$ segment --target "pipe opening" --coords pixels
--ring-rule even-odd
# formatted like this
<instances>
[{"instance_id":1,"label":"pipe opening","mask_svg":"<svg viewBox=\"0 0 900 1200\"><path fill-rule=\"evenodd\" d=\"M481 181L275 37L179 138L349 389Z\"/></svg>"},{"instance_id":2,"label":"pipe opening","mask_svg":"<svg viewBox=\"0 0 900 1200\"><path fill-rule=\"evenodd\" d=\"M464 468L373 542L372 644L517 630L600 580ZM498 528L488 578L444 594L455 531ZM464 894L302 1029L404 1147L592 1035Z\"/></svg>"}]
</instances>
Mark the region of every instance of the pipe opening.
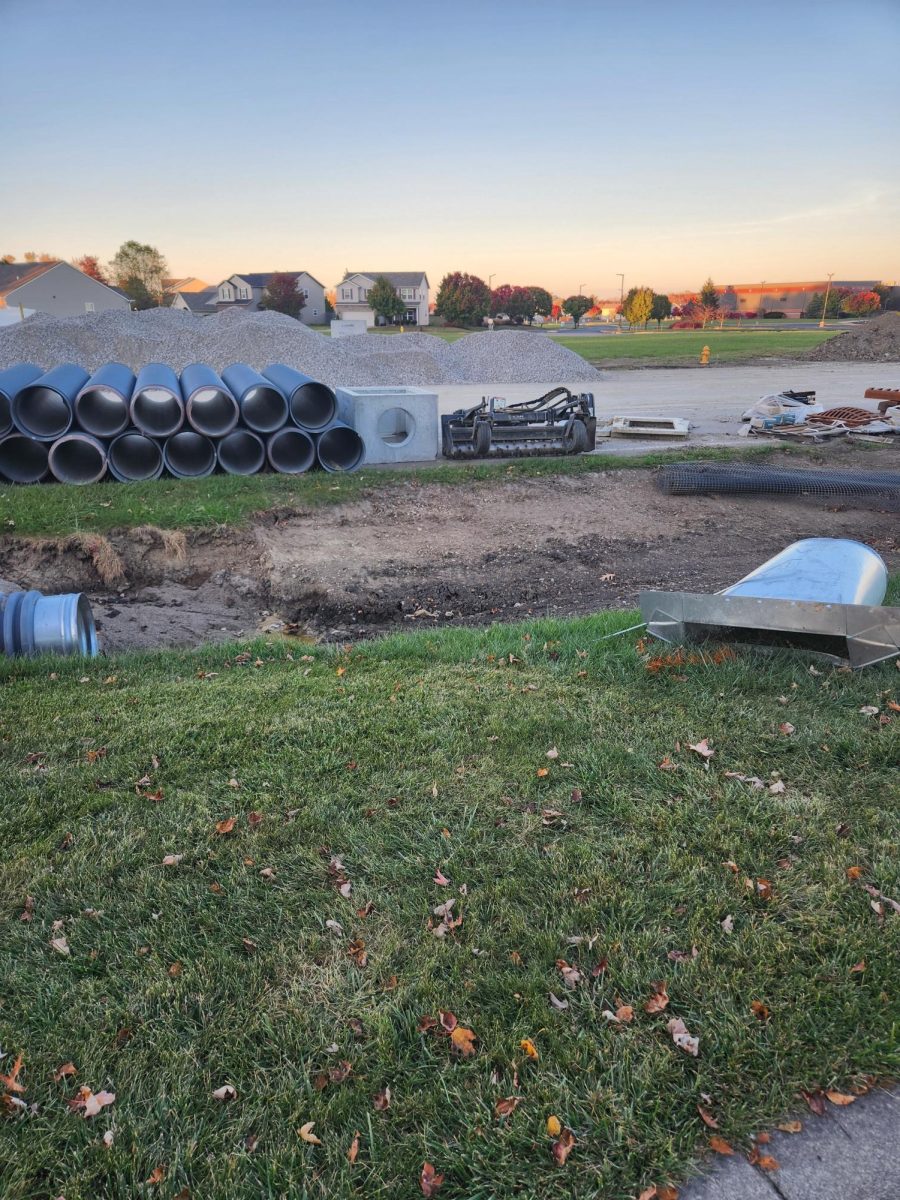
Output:
<instances>
[{"instance_id":1,"label":"pipe opening","mask_svg":"<svg viewBox=\"0 0 900 1200\"><path fill-rule=\"evenodd\" d=\"M38 438L53 439L66 433L72 424L72 411L65 397L59 392L51 388L33 385L25 388L19 392L13 403L13 410L17 426L25 433Z\"/></svg>"},{"instance_id":2,"label":"pipe opening","mask_svg":"<svg viewBox=\"0 0 900 1200\"><path fill-rule=\"evenodd\" d=\"M355 431L346 426L334 426L320 435L317 445L317 453L320 464L328 472L345 472L354 470L362 463L364 452L363 442Z\"/></svg>"},{"instance_id":3,"label":"pipe opening","mask_svg":"<svg viewBox=\"0 0 900 1200\"><path fill-rule=\"evenodd\" d=\"M290 414L292 419L298 426L316 431L323 429L336 418L336 400L333 391L325 385L318 382L308 382L297 388L292 392L290 400Z\"/></svg>"},{"instance_id":4,"label":"pipe opening","mask_svg":"<svg viewBox=\"0 0 900 1200\"><path fill-rule=\"evenodd\" d=\"M288 405L283 395L274 388L263 385L257 385L247 389L241 400L241 413L246 424L253 430L263 433L270 433L279 429L288 418Z\"/></svg>"},{"instance_id":5,"label":"pipe opening","mask_svg":"<svg viewBox=\"0 0 900 1200\"><path fill-rule=\"evenodd\" d=\"M76 618L78 653L85 657L96 657L99 649L96 628L90 603L85 595L79 593L77 604Z\"/></svg>"},{"instance_id":6,"label":"pipe opening","mask_svg":"<svg viewBox=\"0 0 900 1200\"><path fill-rule=\"evenodd\" d=\"M166 467L174 475L181 477L203 477L212 473L216 464L215 448L209 439L195 432L184 431L169 438L165 445L163 455Z\"/></svg>"},{"instance_id":7,"label":"pipe opening","mask_svg":"<svg viewBox=\"0 0 900 1200\"><path fill-rule=\"evenodd\" d=\"M76 434L70 434L55 442L50 449L48 463L51 473L60 483L87 484L99 481L106 472L106 455L101 446L92 439Z\"/></svg>"},{"instance_id":8,"label":"pipe opening","mask_svg":"<svg viewBox=\"0 0 900 1200\"><path fill-rule=\"evenodd\" d=\"M12 434L0 441L0 474L15 483L38 483L44 478L48 470L48 446L20 434Z\"/></svg>"},{"instance_id":9,"label":"pipe opening","mask_svg":"<svg viewBox=\"0 0 900 1200\"><path fill-rule=\"evenodd\" d=\"M112 388L101 385L86 388L75 400L75 415L83 430L91 434L101 437L111 437L121 432L128 425L129 413L128 404L124 397Z\"/></svg>"},{"instance_id":10,"label":"pipe opening","mask_svg":"<svg viewBox=\"0 0 900 1200\"><path fill-rule=\"evenodd\" d=\"M229 393L215 387L201 387L192 393L187 400L186 415L190 424L198 433L209 436L221 436L230 432L238 422L239 412L237 403Z\"/></svg>"},{"instance_id":11,"label":"pipe opening","mask_svg":"<svg viewBox=\"0 0 900 1200\"><path fill-rule=\"evenodd\" d=\"M152 436L163 437L176 433L183 423L184 413L181 401L174 393L163 387L155 386L148 386L136 392L131 403L131 416L134 423L141 431Z\"/></svg>"},{"instance_id":12,"label":"pipe opening","mask_svg":"<svg viewBox=\"0 0 900 1200\"><path fill-rule=\"evenodd\" d=\"M406 410L399 407L394 407L383 412L376 422L376 432L384 443L391 446L401 446L410 440L415 432L415 418Z\"/></svg>"},{"instance_id":13,"label":"pipe opening","mask_svg":"<svg viewBox=\"0 0 900 1200\"><path fill-rule=\"evenodd\" d=\"M265 464L266 452L262 440L249 430L236 430L221 439L218 445L217 452L219 464L227 474L248 475L257 473Z\"/></svg>"},{"instance_id":14,"label":"pipe opening","mask_svg":"<svg viewBox=\"0 0 900 1200\"><path fill-rule=\"evenodd\" d=\"M122 482L139 481L158 478L163 468L162 452L155 441L139 433L127 433L118 437L111 443L108 453L108 463L111 473Z\"/></svg>"},{"instance_id":15,"label":"pipe opening","mask_svg":"<svg viewBox=\"0 0 900 1200\"><path fill-rule=\"evenodd\" d=\"M316 453L313 441L307 434L299 430L287 428L273 435L268 441L268 455L269 461L274 470L280 473L297 474L307 471L315 462Z\"/></svg>"}]
</instances>

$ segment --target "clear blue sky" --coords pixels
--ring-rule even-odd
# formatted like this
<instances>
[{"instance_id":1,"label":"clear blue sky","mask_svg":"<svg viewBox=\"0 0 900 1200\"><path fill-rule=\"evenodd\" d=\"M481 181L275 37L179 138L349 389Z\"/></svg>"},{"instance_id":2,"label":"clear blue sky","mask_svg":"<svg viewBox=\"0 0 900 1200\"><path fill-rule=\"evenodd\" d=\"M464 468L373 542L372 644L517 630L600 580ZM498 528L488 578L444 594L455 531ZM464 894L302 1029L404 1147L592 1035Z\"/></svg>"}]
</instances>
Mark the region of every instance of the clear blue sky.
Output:
<instances>
[{"instance_id":1,"label":"clear blue sky","mask_svg":"<svg viewBox=\"0 0 900 1200\"><path fill-rule=\"evenodd\" d=\"M0 252L50 251L66 258L92 252L106 260L127 237L150 242L164 251L173 272L217 281L233 271L306 268L330 287L348 269L426 269L434 285L451 268L567 292L618 293L617 274L670 291L698 285L708 273L721 283L820 277L900 279L900 0L784 0L540 3L530 0L452 0L448 2L245 0L0 0Z\"/></svg>"}]
</instances>

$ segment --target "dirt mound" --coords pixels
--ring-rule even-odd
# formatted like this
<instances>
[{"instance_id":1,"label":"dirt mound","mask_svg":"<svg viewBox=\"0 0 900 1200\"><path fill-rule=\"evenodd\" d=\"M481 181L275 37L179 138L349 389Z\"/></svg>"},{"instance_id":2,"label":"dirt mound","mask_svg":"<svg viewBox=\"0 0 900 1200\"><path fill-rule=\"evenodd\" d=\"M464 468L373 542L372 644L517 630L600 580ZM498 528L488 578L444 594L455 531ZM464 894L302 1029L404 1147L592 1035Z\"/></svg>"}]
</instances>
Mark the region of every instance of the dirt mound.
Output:
<instances>
[{"instance_id":1,"label":"dirt mound","mask_svg":"<svg viewBox=\"0 0 900 1200\"><path fill-rule=\"evenodd\" d=\"M851 328L844 333L830 339L809 353L808 359L820 361L900 362L900 313L890 312Z\"/></svg>"}]
</instances>

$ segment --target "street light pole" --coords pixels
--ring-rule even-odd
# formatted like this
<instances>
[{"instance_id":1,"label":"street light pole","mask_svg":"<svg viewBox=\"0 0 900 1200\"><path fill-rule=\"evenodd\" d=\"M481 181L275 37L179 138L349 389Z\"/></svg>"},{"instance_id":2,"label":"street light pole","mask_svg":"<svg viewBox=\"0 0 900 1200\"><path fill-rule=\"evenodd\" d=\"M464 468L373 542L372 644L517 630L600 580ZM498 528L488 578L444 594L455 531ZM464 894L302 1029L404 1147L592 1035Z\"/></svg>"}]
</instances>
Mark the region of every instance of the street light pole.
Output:
<instances>
[{"instance_id":1,"label":"street light pole","mask_svg":"<svg viewBox=\"0 0 900 1200\"><path fill-rule=\"evenodd\" d=\"M819 325L819 329L824 329L827 311L827 307L830 293L831 284L834 272L827 274L828 281L823 308L822 316Z\"/></svg>"},{"instance_id":2,"label":"street light pole","mask_svg":"<svg viewBox=\"0 0 900 1200\"><path fill-rule=\"evenodd\" d=\"M616 273L620 279L620 310L618 316L618 322L619 332L621 332L623 315L622 309L624 304L624 273Z\"/></svg>"}]
</instances>

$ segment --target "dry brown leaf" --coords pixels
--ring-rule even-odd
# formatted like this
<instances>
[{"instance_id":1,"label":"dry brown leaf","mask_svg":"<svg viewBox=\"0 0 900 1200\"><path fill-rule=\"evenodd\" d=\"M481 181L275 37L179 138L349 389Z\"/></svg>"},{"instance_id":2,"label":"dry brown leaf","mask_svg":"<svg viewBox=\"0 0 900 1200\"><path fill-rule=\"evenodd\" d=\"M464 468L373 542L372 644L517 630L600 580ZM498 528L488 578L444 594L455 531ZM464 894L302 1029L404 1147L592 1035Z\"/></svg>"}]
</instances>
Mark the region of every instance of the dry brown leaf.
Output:
<instances>
[{"instance_id":1,"label":"dry brown leaf","mask_svg":"<svg viewBox=\"0 0 900 1200\"><path fill-rule=\"evenodd\" d=\"M811 1093L804 1091L800 1094L802 1094L808 1106L816 1115L821 1116L825 1114L825 1106L824 1095L822 1091L818 1091Z\"/></svg>"},{"instance_id":2,"label":"dry brown leaf","mask_svg":"<svg viewBox=\"0 0 900 1200\"><path fill-rule=\"evenodd\" d=\"M667 1028L675 1045L689 1055L697 1057L699 1053L699 1038L691 1036L682 1020L674 1018L668 1022Z\"/></svg>"},{"instance_id":3,"label":"dry brown leaf","mask_svg":"<svg viewBox=\"0 0 900 1200\"><path fill-rule=\"evenodd\" d=\"M165 1177L165 1168L163 1165L159 1165L152 1170L146 1181L146 1184L155 1185L163 1181Z\"/></svg>"},{"instance_id":4,"label":"dry brown leaf","mask_svg":"<svg viewBox=\"0 0 900 1200\"><path fill-rule=\"evenodd\" d=\"M756 1158L756 1165L767 1171L774 1171L779 1169L779 1162L773 1157L769 1155L763 1155Z\"/></svg>"},{"instance_id":5,"label":"dry brown leaf","mask_svg":"<svg viewBox=\"0 0 900 1200\"><path fill-rule=\"evenodd\" d=\"M390 1086L386 1086L373 1097L373 1107L378 1111L385 1111L390 1108L392 1099L392 1094Z\"/></svg>"},{"instance_id":6,"label":"dry brown leaf","mask_svg":"<svg viewBox=\"0 0 900 1200\"><path fill-rule=\"evenodd\" d=\"M770 1015L770 1011L767 1005L758 1000L753 1000L750 1006L752 1012L759 1020L764 1022L769 1020Z\"/></svg>"},{"instance_id":7,"label":"dry brown leaf","mask_svg":"<svg viewBox=\"0 0 900 1200\"><path fill-rule=\"evenodd\" d=\"M530 1060L539 1060L539 1053L534 1043L531 1039L525 1038L520 1040L519 1046Z\"/></svg>"},{"instance_id":8,"label":"dry brown leaf","mask_svg":"<svg viewBox=\"0 0 900 1200\"><path fill-rule=\"evenodd\" d=\"M569 1128L563 1128L557 1140L552 1143L551 1150L554 1159L559 1166L563 1166L576 1143L575 1134Z\"/></svg>"},{"instance_id":9,"label":"dry brown leaf","mask_svg":"<svg viewBox=\"0 0 900 1200\"><path fill-rule=\"evenodd\" d=\"M20 1093L24 1091L24 1086L16 1080L21 1070L23 1063L23 1055L19 1053L10 1071L7 1075L0 1075L0 1081L7 1091Z\"/></svg>"},{"instance_id":10,"label":"dry brown leaf","mask_svg":"<svg viewBox=\"0 0 900 1200\"><path fill-rule=\"evenodd\" d=\"M862 959L849 968L849 973L860 973L866 970L866 960Z\"/></svg>"},{"instance_id":11,"label":"dry brown leaf","mask_svg":"<svg viewBox=\"0 0 900 1200\"><path fill-rule=\"evenodd\" d=\"M236 823L236 818L231 816L216 823L216 832L221 835L225 835L229 834L234 830Z\"/></svg>"},{"instance_id":12,"label":"dry brown leaf","mask_svg":"<svg viewBox=\"0 0 900 1200\"><path fill-rule=\"evenodd\" d=\"M734 928L734 920L733 916L729 914L720 922L721 927L726 934L732 933Z\"/></svg>"},{"instance_id":13,"label":"dry brown leaf","mask_svg":"<svg viewBox=\"0 0 900 1200\"><path fill-rule=\"evenodd\" d=\"M651 982L651 986L655 994L644 1004L644 1010L649 1014L655 1014L661 1012L668 1006L670 998L667 993L665 980Z\"/></svg>"},{"instance_id":14,"label":"dry brown leaf","mask_svg":"<svg viewBox=\"0 0 900 1200\"><path fill-rule=\"evenodd\" d=\"M420 1175L420 1188L424 1197L431 1197L437 1192L443 1183L444 1179L443 1173L437 1173L433 1165L426 1161L423 1165Z\"/></svg>"},{"instance_id":15,"label":"dry brown leaf","mask_svg":"<svg viewBox=\"0 0 900 1200\"><path fill-rule=\"evenodd\" d=\"M522 1101L522 1098L518 1096L513 1096L500 1099L495 1103L494 1109L495 1115L498 1119L503 1119L511 1115Z\"/></svg>"},{"instance_id":16,"label":"dry brown leaf","mask_svg":"<svg viewBox=\"0 0 900 1200\"><path fill-rule=\"evenodd\" d=\"M712 1150L721 1155L730 1156L734 1154L733 1147L724 1139L717 1135L712 1135L709 1140L709 1145Z\"/></svg>"},{"instance_id":17,"label":"dry brown leaf","mask_svg":"<svg viewBox=\"0 0 900 1200\"><path fill-rule=\"evenodd\" d=\"M705 738L695 744L688 744L688 749L697 754L705 760L707 760L714 756L715 751L710 748L708 744L708 739Z\"/></svg>"},{"instance_id":18,"label":"dry brown leaf","mask_svg":"<svg viewBox=\"0 0 900 1200\"><path fill-rule=\"evenodd\" d=\"M231 1084L227 1084L215 1089L212 1093L212 1097L220 1101L228 1101L236 1099L237 1095L236 1089Z\"/></svg>"},{"instance_id":19,"label":"dry brown leaf","mask_svg":"<svg viewBox=\"0 0 900 1200\"><path fill-rule=\"evenodd\" d=\"M457 1025L457 1018L452 1012L444 1010L439 1010L439 1019L441 1027L448 1033L452 1033L455 1029Z\"/></svg>"},{"instance_id":20,"label":"dry brown leaf","mask_svg":"<svg viewBox=\"0 0 900 1200\"><path fill-rule=\"evenodd\" d=\"M474 1044L477 1039L473 1031L464 1027L457 1025L453 1030L450 1036L454 1047L462 1057L467 1058L475 1055L475 1048Z\"/></svg>"},{"instance_id":21,"label":"dry brown leaf","mask_svg":"<svg viewBox=\"0 0 900 1200\"><path fill-rule=\"evenodd\" d=\"M63 934L49 941L50 946L58 953L64 956L69 956L71 952L66 938Z\"/></svg>"},{"instance_id":22,"label":"dry brown leaf","mask_svg":"<svg viewBox=\"0 0 900 1200\"><path fill-rule=\"evenodd\" d=\"M337 1066L329 1070L328 1077L331 1082L337 1084L344 1082L352 1074L352 1064L346 1060L342 1060Z\"/></svg>"},{"instance_id":23,"label":"dry brown leaf","mask_svg":"<svg viewBox=\"0 0 900 1200\"><path fill-rule=\"evenodd\" d=\"M709 1128L715 1129L719 1129L719 1124L715 1117L707 1110L698 1104L697 1106L697 1110L703 1121Z\"/></svg>"},{"instance_id":24,"label":"dry brown leaf","mask_svg":"<svg viewBox=\"0 0 900 1200\"><path fill-rule=\"evenodd\" d=\"M321 1140L312 1132L315 1122L307 1122L298 1129L298 1135L303 1141L311 1145L322 1145Z\"/></svg>"},{"instance_id":25,"label":"dry brown leaf","mask_svg":"<svg viewBox=\"0 0 900 1200\"><path fill-rule=\"evenodd\" d=\"M244 1146L248 1153L253 1153L256 1149L260 1140L259 1136L251 1132L244 1138Z\"/></svg>"},{"instance_id":26,"label":"dry brown leaf","mask_svg":"<svg viewBox=\"0 0 900 1200\"><path fill-rule=\"evenodd\" d=\"M23 910L20 915L19 920L26 923L32 921L35 902L34 897L30 895L26 895Z\"/></svg>"},{"instance_id":27,"label":"dry brown leaf","mask_svg":"<svg viewBox=\"0 0 900 1200\"><path fill-rule=\"evenodd\" d=\"M565 987L571 990L575 989L583 977L579 969L571 965L565 960L560 959L555 963L562 977Z\"/></svg>"},{"instance_id":28,"label":"dry brown leaf","mask_svg":"<svg viewBox=\"0 0 900 1200\"><path fill-rule=\"evenodd\" d=\"M162 861L162 865L170 866L177 865L181 862L184 856L181 854L171 854L164 857Z\"/></svg>"},{"instance_id":29,"label":"dry brown leaf","mask_svg":"<svg viewBox=\"0 0 900 1200\"><path fill-rule=\"evenodd\" d=\"M109 1149L114 1144L114 1134L113 1130L106 1130L102 1137L103 1144Z\"/></svg>"},{"instance_id":30,"label":"dry brown leaf","mask_svg":"<svg viewBox=\"0 0 900 1200\"><path fill-rule=\"evenodd\" d=\"M355 1131L351 1144L346 1153L346 1158L351 1165L355 1163L359 1152L360 1144L360 1138L359 1131Z\"/></svg>"},{"instance_id":31,"label":"dry brown leaf","mask_svg":"<svg viewBox=\"0 0 900 1200\"><path fill-rule=\"evenodd\" d=\"M172 978L179 976L182 972L183 967L181 961L176 961L171 964L167 970L167 974Z\"/></svg>"},{"instance_id":32,"label":"dry brown leaf","mask_svg":"<svg viewBox=\"0 0 900 1200\"><path fill-rule=\"evenodd\" d=\"M569 1008L569 1002L566 1000L558 998L554 993L550 992L549 995L549 999L552 1007L558 1011L563 1011Z\"/></svg>"},{"instance_id":33,"label":"dry brown leaf","mask_svg":"<svg viewBox=\"0 0 900 1200\"><path fill-rule=\"evenodd\" d=\"M777 1125L777 1129L788 1134L795 1134L800 1133L803 1127L802 1124L799 1120L791 1120Z\"/></svg>"},{"instance_id":34,"label":"dry brown leaf","mask_svg":"<svg viewBox=\"0 0 900 1200\"><path fill-rule=\"evenodd\" d=\"M854 1103L857 1097L849 1094L831 1090L826 1090L825 1094L830 1102L834 1105L839 1106L845 1106Z\"/></svg>"},{"instance_id":35,"label":"dry brown leaf","mask_svg":"<svg viewBox=\"0 0 900 1200\"><path fill-rule=\"evenodd\" d=\"M561 1131L562 1127L558 1118L554 1115L549 1115L546 1120L546 1130L548 1135L555 1138Z\"/></svg>"},{"instance_id":36,"label":"dry brown leaf","mask_svg":"<svg viewBox=\"0 0 900 1200\"><path fill-rule=\"evenodd\" d=\"M54 1073L53 1078L54 1082L58 1082L63 1078L69 1076L74 1076L77 1072L75 1065L70 1061L59 1067ZM1 1082L3 1077L0 1077ZM21 1090L17 1088L16 1090Z\"/></svg>"},{"instance_id":37,"label":"dry brown leaf","mask_svg":"<svg viewBox=\"0 0 900 1200\"><path fill-rule=\"evenodd\" d=\"M95 1116L105 1107L112 1104L115 1100L115 1093L104 1091L94 1094L89 1087L81 1086L77 1097L68 1101L68 1106L74 1110L81 1110L86 1119Z\"/></svg>"},{"instance_id":38,"label":"dry brown leaf","mask_svg":"<svg viewBox=\"0 0 900 1200\"><path fill-rule=\"evenodd\" d=\"M448 878L444 876L440 869L438 867L433 878L433 882L439 886L448 886L450 882Z\"/></svg>"},{"instance_id":39,"label":"dry brown leaf","mask_svg":"<svg viewBox=\"0 0 900 1200\"><path fill-rule=\"evenodd\" d=\"M846 869L846 875L849 880L855 880L860 878L863 873L862 867L858 865L852 865Z\"/></svg>"},{"instance_id":40,"label":"dry brown leaf","mask_svg":"<svg viewBox=\"0 0 900 1200\"><path fill-rule=\"evenodd\" d=\"M559 756L559 752L557 748L553 745L546 753L545 757L550 760L556 760Z\"/></svg>"},{"instance_id":41,"label":"dry brown leaf","mask_svg":"<svg viewBox=\"0 0 900 1200\"><path fill-rule=\"evenodd\" d=\"M244 952L250 955L254 954L257 950L257 944L251 939L246 937L242 937L241 942L242 948Z\"/></svg>"},{"instance_id":42,"label":"dry brown leaf","mask_svg":"<svg viewBox=\"0 0 900 1200\"><path fill-rule=\"evenodd\" d=\"M677 1188L663 1185L657 1185L656 1196L657 1200L678 1200L679 1193Z\"/></svg>"},{"instance_id":43,"label":"dry brown leaf","mask_svg":"<svg viewBox=\"0 0 900 1200\"><path fill-rule=\"evenodd\" d=\"M255 829L261 824L264 818L264 813L253 810L248 813L248 823L249 827Z\"/></svg>"},{"instance_id":44,"label":"dry brown leaf","mask_svg":"<svg viewBox=\"0 0 900 1200\"><path fill-rule=\"evenodd\" d=\"M538 778L543 778L549 775L550 769L546 767L539 767L536 773Z\"/></svg>"}]
</instances>

